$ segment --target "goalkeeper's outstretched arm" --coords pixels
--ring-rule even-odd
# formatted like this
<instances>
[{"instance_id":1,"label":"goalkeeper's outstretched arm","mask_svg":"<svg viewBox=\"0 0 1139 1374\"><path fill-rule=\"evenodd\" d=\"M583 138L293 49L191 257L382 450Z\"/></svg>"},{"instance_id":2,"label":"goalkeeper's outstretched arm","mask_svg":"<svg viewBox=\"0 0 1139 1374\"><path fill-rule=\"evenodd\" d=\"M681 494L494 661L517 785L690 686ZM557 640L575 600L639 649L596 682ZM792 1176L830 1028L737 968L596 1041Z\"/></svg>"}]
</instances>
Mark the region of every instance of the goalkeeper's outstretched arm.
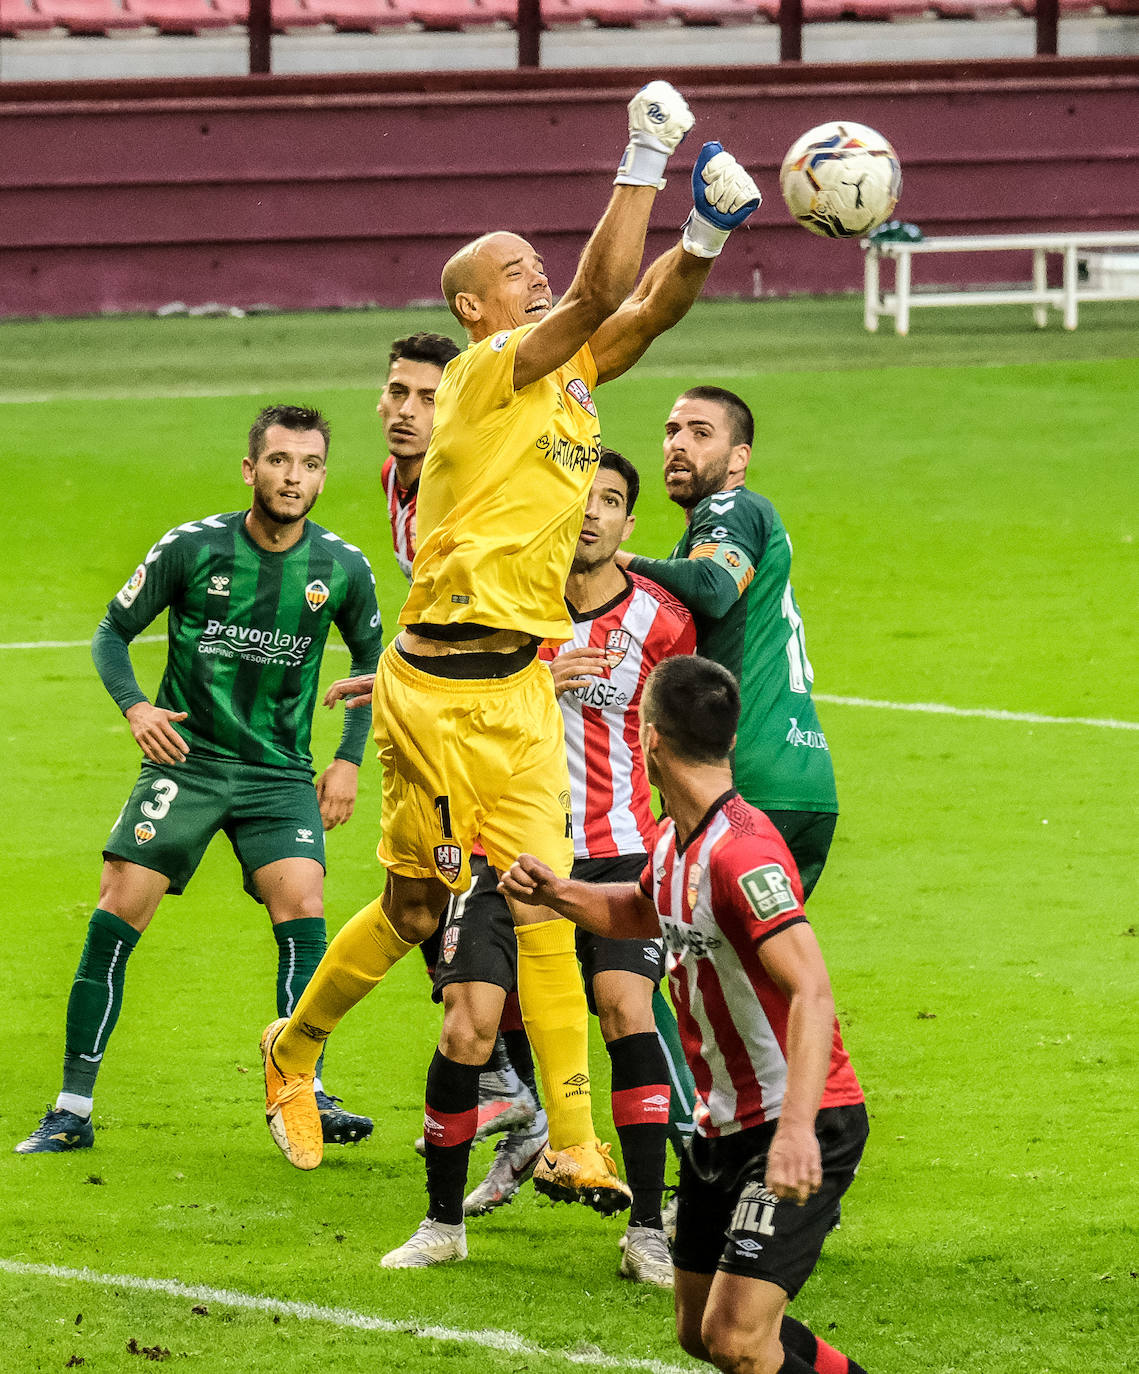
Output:
<instances>
[{"instance_id":1,"label":"goalkeeper's outstretched arm","mask_svg":"<svg viewBox=\"0 0 1139 1374\"><path fill-rule=\"evenodd\" d=\"M746 170L715 141L704 144L692 174L694 206L685 224L681 242L652 263L636 288L622 306L600 325L589 341L598 369L598 384L621 375L641 357L655 338L677 323L694 304L715 260L732 230L742 224L761 202L760 192Z\"/></svg>"}]
</instances>

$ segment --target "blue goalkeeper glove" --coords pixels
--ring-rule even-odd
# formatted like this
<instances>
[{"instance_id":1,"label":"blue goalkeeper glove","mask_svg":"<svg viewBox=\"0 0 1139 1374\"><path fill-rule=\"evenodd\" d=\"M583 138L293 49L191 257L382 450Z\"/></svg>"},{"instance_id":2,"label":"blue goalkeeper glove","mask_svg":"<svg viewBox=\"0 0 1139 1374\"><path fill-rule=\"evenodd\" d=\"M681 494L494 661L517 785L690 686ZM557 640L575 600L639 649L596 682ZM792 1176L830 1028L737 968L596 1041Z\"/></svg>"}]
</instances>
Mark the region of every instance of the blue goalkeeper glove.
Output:
<instances>
[{"instance_id":1,"label":"blue goalkeeper glove","mask_svg":"<svg viewBox=\"0 0 1139 1374\"><path fill-rule=\"evenodd\" d=\"M630 140L614 180L614 185L651 186L661 190L665 184L663 175L668 158L692 127L695 119L684 99L667 81L655 80L641 89L628 103Z\"/></svg>"},{"instance_id":2,"label":"blue goalkeeper glove","mask_svg":"<svg viewBox=\"0 0 1139 1374\"><path fill-rule=\"evenodd\" d=\"M683 228L683 248L697 257L712 258L719 255L731 231L741 225L761 204L761 195L754 181L733 156L725 151L719 142L711 141L704 144L693 171L692 180L694 206Z\"/></svg>"}]
</instances>

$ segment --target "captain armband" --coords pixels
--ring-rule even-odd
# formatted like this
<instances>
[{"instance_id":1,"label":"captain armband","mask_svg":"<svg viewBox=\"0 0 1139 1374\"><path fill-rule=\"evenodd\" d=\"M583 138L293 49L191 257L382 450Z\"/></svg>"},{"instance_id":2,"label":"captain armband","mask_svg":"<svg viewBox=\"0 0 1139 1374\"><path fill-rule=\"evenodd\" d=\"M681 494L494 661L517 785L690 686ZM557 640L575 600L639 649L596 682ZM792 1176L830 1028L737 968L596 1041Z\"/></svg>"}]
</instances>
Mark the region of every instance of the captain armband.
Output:
<instances>
[{"instance_id":1,"label":"captain armband","mask_svg":"<svg viewBox=\"0 0 1139 1374\"><path fill-rule=\"evenodd\" d=\"M709 541L695 546L688 554L689 559L707 559L726 570L736 583L738 592L742 595L755 576L755 568L747 553L731 543Z\"/></svg>"}]
</instances>

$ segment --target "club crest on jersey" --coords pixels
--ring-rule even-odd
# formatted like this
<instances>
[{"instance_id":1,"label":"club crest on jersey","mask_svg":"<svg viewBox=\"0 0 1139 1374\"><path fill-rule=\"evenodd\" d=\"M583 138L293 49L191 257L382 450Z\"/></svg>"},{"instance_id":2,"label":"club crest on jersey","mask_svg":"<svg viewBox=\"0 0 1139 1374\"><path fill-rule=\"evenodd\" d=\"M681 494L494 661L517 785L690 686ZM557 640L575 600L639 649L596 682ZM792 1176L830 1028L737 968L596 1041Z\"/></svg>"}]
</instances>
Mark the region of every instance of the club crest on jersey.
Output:
<instances>
[{"instance_id":1,"label":"club crest on jersey","mask_svg":"<svg viewBox=\"0 0 1139 1374\"><path fill-rule=\"evenodd\" d=\"M632 636L628 631L618 628L610 630L607 634L604 649L604 654L607 666L611 670L617 668L623 660L632 644Z\"/></svg>"},{"instance_id":2,"label":"club crest on jersey","mask_svg":"<svg viewBox=\"0 0 1139 1374\"><path fill-rule=\"evenodd\" d=\"M435 863L438 871L447 880L454 881L458 878L462 867L462 852L460 847L454 844L444 843L435 846L433 852Z\"/></svg>"},{"instance_id":3,"label":"club crest on jersey","mask_svg":"<svg viewBox=\"0 0 1139 1374\"><path fill-rule=\"evenodd\" d=\"M134 834L137 844L141 846L148 842L156 836L156 828L150 821L140 821L134 828Z\"/></svg>"},{"instance_id":4,"label":"club crest on jersey","mask_svg":"<svg viewBox=\"0 0 1139 1374\"><path fill-rule=\"evenodd\" d=\"M703 873L702 867L698 864L693 864L688 875L686 893L687 901L690 909L694 909L697 901L699 883Z\"/></svg>"},{"instance_id":5,"label":"club crest on jersey","mask_svg":"<svg viewBox=\"0 0 1139 1374\"><path fill-rule=\"evenodd\" d=\"M305 599L311 611L316 612L325 604L330 594L328 587L321 580L317 579L308 584L305 589Z\"/></svg>"},{"instance_id":6,"label":"club crest on jersey","mask_svg":"<svg viewBox=\"0 0 1139 1374\"><path fill-rule=\"evenodd\" d=\"M590 415L596 418L597 412L589 390L585 383L579 378L573 378L567 385L566 390L571 397Z\"/></svg>"},{"instance_id":7,"label":"club crest on jersey","mask_svg":"<svg viewBox=\"0 0 1139 1374\"><path fill-rule=\"evenodd\" d=\"M117 594L116 598L124 608L130 608L144 584L146 579L146 565L140 564L123 587Z\"/></svg>"}]
</instances>

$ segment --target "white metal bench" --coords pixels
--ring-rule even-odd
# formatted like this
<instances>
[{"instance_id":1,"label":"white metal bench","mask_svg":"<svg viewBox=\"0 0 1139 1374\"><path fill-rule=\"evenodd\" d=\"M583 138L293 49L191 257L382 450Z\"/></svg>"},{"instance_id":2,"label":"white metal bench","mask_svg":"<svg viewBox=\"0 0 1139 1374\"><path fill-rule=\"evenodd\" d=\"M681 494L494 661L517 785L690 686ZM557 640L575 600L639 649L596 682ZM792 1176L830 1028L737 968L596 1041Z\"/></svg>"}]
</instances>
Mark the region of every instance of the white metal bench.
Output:
<instances>
[{"instance_id":1,"label":"white metal bench","mask_svg":"<svg viewBox=\"0 0 1139 1374\"><path fill-rule=\"evenodd\" d=\"M1031 304L1036 326L1045 327L1050 306L1063 312L1063 327L1068 330L1077 329L1079 301L1139 299L1139 281L1104 285L1079 281L1078 263L1090 250L1139 248L1139 232L1098 232L1078 233L1040 233L934 237L915 242L863 240L864 258L865 329L876 332L880 316L894 316L896 334L908 335L910 310L918 307L1008 304ZM941 288L912 294L912 257L938 253L957 253L1025 250L1032 252L1032 281L1024 287L961 290ZM1063 264L1062 285L1056 289L1047 287L1046 254L1062 254ZM880 281L880 263L883 258L894 259L894 293L883 294Z\"/></svg>"}]
</instances>

